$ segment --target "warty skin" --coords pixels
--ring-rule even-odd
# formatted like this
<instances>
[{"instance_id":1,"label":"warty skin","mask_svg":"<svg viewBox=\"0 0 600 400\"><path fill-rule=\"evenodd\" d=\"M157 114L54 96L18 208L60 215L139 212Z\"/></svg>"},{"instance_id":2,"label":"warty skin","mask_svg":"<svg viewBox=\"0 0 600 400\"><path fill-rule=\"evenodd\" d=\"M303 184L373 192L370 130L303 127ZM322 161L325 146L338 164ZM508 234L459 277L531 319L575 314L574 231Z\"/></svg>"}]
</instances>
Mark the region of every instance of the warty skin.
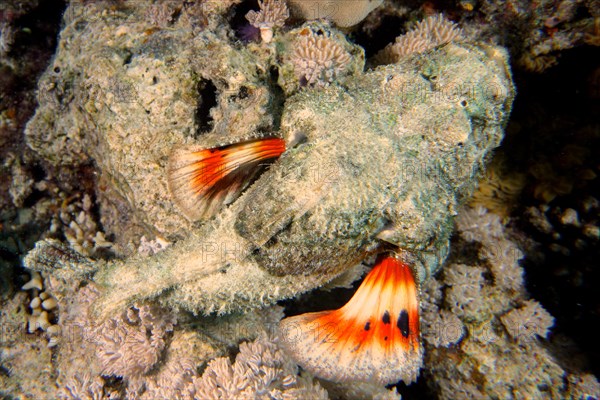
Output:
<instances>
[{"instance_id":1,"label":"warty skin","mask_svg":"<svg viewBox=\"0 0 600 400\"><path fill-rule=\"evenodd\" d=\"M151 257L138 256L100 266L93 279L104 288L102 299L93 306L96 314L103 318L136 301L153 298L166 306L202 314L242 311L264 306L321 286L346 272L356 274L354 267L372 255L390 249L401 252L413 264L418 280L422 281L439 269L445 257L457 207L470 195L492 149L499 145L514 95L506 54L502 49L485 45L448 44L424 54L367 72L346 86L331 85L324 88L308 88L286 100L280 131L289 149L232 204L168 249Z\"/></svg>"}]
</instances>

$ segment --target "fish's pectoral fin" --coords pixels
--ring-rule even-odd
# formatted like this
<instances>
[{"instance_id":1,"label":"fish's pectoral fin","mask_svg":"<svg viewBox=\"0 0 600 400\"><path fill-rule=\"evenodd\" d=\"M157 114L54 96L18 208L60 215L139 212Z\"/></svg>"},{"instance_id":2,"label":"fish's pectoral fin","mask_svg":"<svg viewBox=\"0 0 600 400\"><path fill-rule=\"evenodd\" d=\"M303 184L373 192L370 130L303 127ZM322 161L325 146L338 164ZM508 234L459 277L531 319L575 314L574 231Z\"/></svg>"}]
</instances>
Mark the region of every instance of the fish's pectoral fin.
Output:
<instances>
[{"instance_id":1,"label":"fish's pectoral fin","mask_svg":"<svg viewBox=\"0 0 600 400\"><path fill-rule=\"evenodd\" d=\"M168 186L173 199L189 219L194 220L211 217L223 206L235 200L265 165L277 159L286 149L285 140L278 138L263 138L240 143L236 143L215 148L204 148L197 146L175 149L170 156L168 171Z\"/></svg>"},{"instance_id":2,"label":"fish's pectoral fin","mask_svg":"<svg viewBox=\"0 0 600 400\"><path fill-rule=\"evenodd\" d=\"M407 383L415 381L422 363L423 353L420 342L419 323L419 310L416 283L410 267L399 258L387 255L379 258L372 270L365 278L350 301L340 309L336 310L304 314L287 318L281 321L279 328L284 346L302 367L322 378L339 382L362 381L388 385L402 380Z\"/></svg>"}]
</instances>

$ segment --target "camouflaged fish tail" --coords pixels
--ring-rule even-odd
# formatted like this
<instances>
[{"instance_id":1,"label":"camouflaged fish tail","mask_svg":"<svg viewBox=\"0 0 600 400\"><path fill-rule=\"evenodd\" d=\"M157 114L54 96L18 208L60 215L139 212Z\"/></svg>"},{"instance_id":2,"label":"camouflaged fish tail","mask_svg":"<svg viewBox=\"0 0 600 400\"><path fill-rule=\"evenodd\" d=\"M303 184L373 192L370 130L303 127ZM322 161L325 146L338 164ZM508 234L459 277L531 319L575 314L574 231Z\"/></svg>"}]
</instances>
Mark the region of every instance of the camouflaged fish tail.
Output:
<instances>
[{"instance_id":1,"label":"camouflaged fish tail","mask_svg":"<svg viewBox=\"0 0 600 400\"><path fill-rule=\"evenodd\" d=\"M446 255L452 220L460 203L469 196L492 149L500 144L514 94L505 51L497 47L456 44L448 44L426 53L364 73L342 87L337 85L303 90L286 100L280 134L290 145L285 153L236 201L200 230L163 253L149 258L136 258L113 264L96 277L106 287L104 300L96 307L99 313L143 298L155 298L166 305L202 313L244 310L265 305L323 285L375 253L394 246L415 259L418 279L422 281L439 269Z\"/></svg>"}]
</instances>

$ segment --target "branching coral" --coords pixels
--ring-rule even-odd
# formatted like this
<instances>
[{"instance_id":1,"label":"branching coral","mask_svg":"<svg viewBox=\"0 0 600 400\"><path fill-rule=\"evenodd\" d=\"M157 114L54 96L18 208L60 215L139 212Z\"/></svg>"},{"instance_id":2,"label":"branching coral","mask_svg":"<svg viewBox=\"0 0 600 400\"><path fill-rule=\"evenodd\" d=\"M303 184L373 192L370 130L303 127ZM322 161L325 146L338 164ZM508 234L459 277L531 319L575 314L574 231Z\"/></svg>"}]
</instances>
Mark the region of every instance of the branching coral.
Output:
<instances>
[{"instance_id":1,"label":"branching coral","mask_svg":"<svg viewBox=\"0 0 600 400\"><path fill-rule=\"evenodd\" d=\"M476 255L470 254L455 255L452 263L446 266L440 280L431 280L423 286L423 332L427 347L426 362L431 378L430 384L436 385L440 398L491 398L525 397L530 398L551 397L555 398L570 397L579 390L590 390L581 382L572 387L566 384L567 372L556 360L548 349L540 344L539 339L546 337L554 319L536 301L527 299L522 280L522 268L518 265L523 254L511 240L499 216L488 213L482 208L471 209L467 208L460 213L456 221L462 242L458 246L477 249Z\"/></svg>"},{"instance_id":2,"label":"branching coral","mask_svg":"<svg viewBox=\"0 0 600 400\"><path fill-rule=\"evenodd\" d=\"M445 18L441 13L427 18L421 21L412 29L405 34L396 38L395 42L385 47L381 52L376 55L376 59L379 63L388 64L397 62L402 58L417 53L421 53L443 44L459 40L463 35L461 29L455 24Z\"/></svg>"},{"instance_id":3,"label":"branching coral","mask_svg":"<svg viewBox=\"0 0 600 400\"><path fill-rule=\"evenodd\" d=\"M297 39L294 46L294 51L291 57L293 63L296 76L301 82L303 81L310 85L326 85L332 82L337 76L343 72L350 61L351 55L341 47L338 43L326 36L320 35L307 28L306 33Z\"/></svg>"},{"instance_id":4,"label":"branching coral","mask_svg":"<svg viewBox=\"0 0 600 400\"><path fill-rule=\"evenodd\" d=\"M433 45L436 46L454 41L458 39L462 36L462 31L457 25L447 19L441 14L436 14L438 15L431 16L417 23L417 24L413 31L419 32L421 36L428 37Z\"/></svg>"},{"instance_id":5,"label":"branching coral","mask_svg":"<svg viewBox=\"0 0 600 400\"><path fill-rule=\"evenodd\" d=\"M554 325L554 319L537 301L529 300L525 302L523 307L511 310L510 312L500 318L504 326L510 335L516 340L524 342L524 341L533 340L535 334L543 339L548 336L550 328Z\"/></svg>"},{"instance_id":6,"label":"branching coral","mask_svg":"<svg viewBox=\"0 0 600 400\"><path fill-rule=\"evenodd\" d=\"M259 0L260 11L251 11L246 14L246 19L255 27L260 29L261 37L264 42L269 43L273 37L273 29L277 27L283 27L286 19L289 17L289 12L284 0Z\"/></svg>"},{"instance_id":7,"label":"branching coral","mask_svg":"<svg viewBox=\"0 0 600 400\"><path fill-rule=\"evenodd\" d=\"M94 329L94 339L98 347L96 353L102 365L102 374L123 377L133 377L147 373L158 361L160 356L166 345L165 340L168 333L173 331L173 327L176 322L175 318L164 311L148 305L137 305L127 309L121 316L107 320Z\"/></svg>"},{"instance_id":8,"label":"branching coral","mask_svg":"<svg viewBox=\"0 0 600 400\"><path fill-rule=\"evenodd\" d=\"M44 331L49 340L48 347L53 347L57 345L61 331L60 326L52 323L55 318L56 309L58 304L55 298L47 291L43 291L44 287L43 278L39 272L33 270L30 280L22 286L22 290L31 291L31 297L29 303L29 308L32 312L27 315L27 332L31 334L39 330Z\"/></svg>"},{"instance_id":9,"label":"branching coral","mask_svg":"<svg viewBox=\"0 0 600 400\"><path fill-rule=\"evenodd\" d=\"M91 210L93 205L91 197L86 193L81 200L76 200L68 199L63 202L60 212L52 222L51 230L54 231L62 230L73 249L82 254L89 256L95 255L101 249L106 249L111 247L113 244L106 239L97 224Z\"/></svg>"},{"instance_id":10,"label":"branching coral","mask_svg":"<svg viewBox=\"0 0 600 400\"><path fill-rule=\"evenodd\" d=\"M218 399L240 398L289 399L305 398L316 399L328 399L327 392L311 377L304 374L298 376L298 367L272 341L265 338L261 338L254 342L245 342L240 345L240 351L232 365L230 358L222 357L212 360L208 365L202 376L194 378L190 394L195 398Z\"/></svg>"},{"instance_id":11,"label":"branching coral","mask_svg":"<svg viewBox=\"0 0 600 400\"><path fill-rule=\"evenodd\" d=\"M300 27L287 32L280 40L281 60L279 67L279 84L287 95L291 95L307 85L320 87L327 86L334 82L343 83L363 73L365 56L363 48L350 42L344 34L333 27L326 21L306 23Z\"/></svg>"}]
</instances>

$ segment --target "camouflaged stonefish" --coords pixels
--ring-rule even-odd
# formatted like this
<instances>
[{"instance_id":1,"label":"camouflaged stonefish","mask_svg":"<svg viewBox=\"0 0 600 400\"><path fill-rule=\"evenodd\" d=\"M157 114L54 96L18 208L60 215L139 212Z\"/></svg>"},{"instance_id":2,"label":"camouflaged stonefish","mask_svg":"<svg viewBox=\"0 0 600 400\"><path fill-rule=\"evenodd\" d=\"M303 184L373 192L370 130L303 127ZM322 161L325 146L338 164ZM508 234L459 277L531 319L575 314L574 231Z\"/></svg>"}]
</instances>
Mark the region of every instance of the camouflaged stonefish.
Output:
<instances>
[{"instance_id":1,"label":"camouflaged stonefish","mask_svg":"<svg viewBox=\"0 0 600 400\"><path fill-rule=\"evenodd\" d=\"M358 343L345 352L318 338L308 345L304 335L288 348L304 367L329 380L362 380L389 383L402 379L409 382L415 379L422 354L418 344L418 315L414 275L417 285L439 269L447 253L452 220L462 202L469 197L493 149L499 145L515 94L504 50L488 45L449 44L366 73L340 84L304 89L286 100L280 130L266 138L256 134L245 143L222 143L207 136L195 147L175 150L166 177L179 208L192 219L215 215L184 239L153 257L138 256L103 266L93 279L105 288L101 300L93 306L98 316L106 316L139 300L152 299L168 307L202 313L243 311L267 305L322 286L345 273L356 275L356 266L373 256L392 251L392 255L379 261L355 296L360 296L346 311L298 320L300 329L317 320L355 329L344 343ZM377 344L382 352L363 351L366 342ZM409 354L390 350L390 342L396 343ZM264 161L274 161L269 167L262 169ZM333 332L328 338L343 338ZM380 305L379 297L390 303Z\"/></svg>"}]
</instances>

